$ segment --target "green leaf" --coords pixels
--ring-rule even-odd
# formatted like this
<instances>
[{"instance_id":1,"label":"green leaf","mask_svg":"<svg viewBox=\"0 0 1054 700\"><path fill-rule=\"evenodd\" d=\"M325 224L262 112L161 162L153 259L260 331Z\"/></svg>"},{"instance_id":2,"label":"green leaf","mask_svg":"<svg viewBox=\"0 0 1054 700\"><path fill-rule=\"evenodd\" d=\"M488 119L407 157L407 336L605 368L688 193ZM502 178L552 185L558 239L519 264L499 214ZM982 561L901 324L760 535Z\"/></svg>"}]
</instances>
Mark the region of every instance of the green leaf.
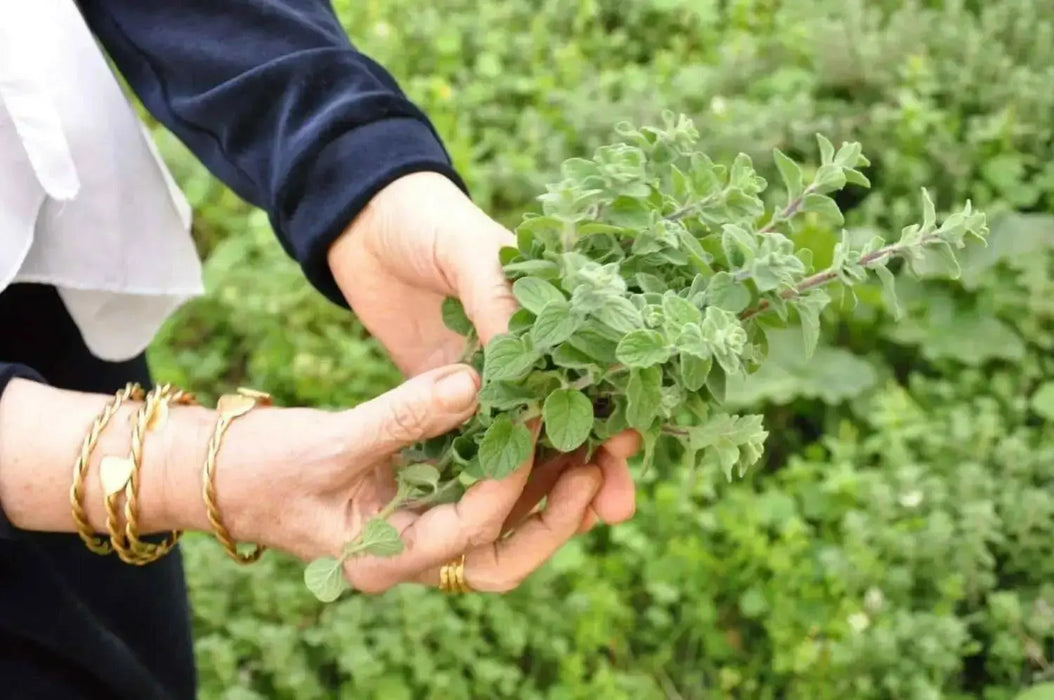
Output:
<instances>
[{"instance_id":1,"label":"green leaf","mask_svg":"<svg viewBox=\"0 0 1054 700\"><path fill-rule=\"evenodd\" d=\"M637 329L627 334L618 345L616 351L617 360L629 367L644 368L663 363L670 357L670 350L667 346L661 334L653 330Z\"/></svg>"},{"instance_id":2,"label":"green leaf","mask_svg":"<svg viewBox=\"0 0 1054 700\"><path fill-rule=\"evenodd\" d=\"M836 226L840 226L844 224L844 218L838 206L834 200L827 196L822 194L809 194L805 196L801 211L806 212L816 212L825 223Z\"/></svg>"},{"instance_id":3,"label":"green leaf","mask_svg":"<svg viewBox=\"0 0 1054 700\"><path fill-rule=\"evenodd\" d=\"M695 323L691 323L683 326L675 341L677 347L680 352L692 355L701 359L709 359L712 354L708 345L703 336L700 325Z\"/></svg>"},{"instance_id":4,"label":"green leaf","mask_svg":"<svg viewBox=\"0 0 1054 700\"><path fill-rule=\"evenodd\" d=\"M821 156L821 164L827 164L833 162L835 151L833 144L824 136L821 134L816 134Z\"/></svg>"},{"instance_id":5,"label":"green leaf","mask_svg":"<svg viewBox=\"0 0 1054 700\"><path fill-rule=\"evenodd\" d=\"M568 339L577 329L580 324L580 319L573 313L569 303L562 298L560 300L548 302L540 312L531 330L531 336L536 348L543 349L559 345Z\"/></svg>"},{"instance_id":6,"label":"green leaf","mask_svg":"<svg viewBox=\"0 0 1054 700\"><path fill-rule=\"evenodd\" d=\"M554 349L551 355L554 364L560 367L571 369L586 369L600 366L602 364L585 353L568 343L565 343Z\"/></svg>"},{"instance_id":7,"label":"green leaf","mask_svg":"<svg viewBox=\"0 0 1054 700\"><path fill-rule=\"evenodd\" d=\"M572 389L561 389L551 393L546 399L543 406L543 417L547 436L554 447L562 452L572 452L584 443L589 437L593 424L594 415L592 403L588 397L580 391Z\"/></svg>"},{"instance_id":8,"label":"green leaf","mask_svg":"<svg viewBox=\"0 0 1054 700\"><path fill-rule=\"evenodd\" d=\"M813 191L820 193L826 193L842 189L846 183L846 177L842 168L837 165L832 163L820 167L816 174L813 185Z\"/></svg>"},{"instance_id":9,"label":"green leaf","mask_svg":"<svg viewBox=\"0 0 1054 700\"><path fill-rule=\"evenodd\" d=\"M641 272L636 275L637 284L643 292L662 293L668 289L667 283L658 276L648 273Z\"/></svg>"},{"instance_id":10,"label":"green leaf","mask_svg":"<svg viewBox=\"0 0 1054 700\"><path fill-rule=\"evenodd\" d=\"M378 557L388 557L396 555L402 552L404 548L404 544L397 530L389 523L383 519L375 517L366 522L362 535L362 547L365 552Z\"/></svg>"},{"instance_id":11,"label":"green leaf","mask_svg":"<svg viewBox=\"0 0 1054 700\"><path fill-rule=\"evenodd\" d=\"M398 473L398 479L407 485L421 487L427 487L434 490L436 487L440 478L440 473L434 466L424 463L416 463L401 469Z\"/></svg>"},{"instance_id":12,"label":"green leaf","mask_svg":"<svg viewBox=\"0 0 1054 700\"><path fill-rule=\"evenodd\" d=\"M522 307L537 315L541 313L547 304L554 302L566 302L566 298L559 289L547 281L534 277L525 277L515 281L512 286L513 294Z\"/></svg>"},{"instance_id":13,"label":"green leaf","mask_svg":"<svg viewBox=\"0 0 1054 700\"><path fill-rule=\"evenodd\" d=\"M816 288L798 298L796 305L799 313L804 342L804 350L806 359L813 357L818 342L820 329L820 315L830 301L830 297L824 289Z\"/></svg>"},{"instance_id":14,"label":"green leaf","mask_svg":"<svg viewBox=\"0 0 1054 700\"><path fill-rule=\"evenodd\" d=\"M774 151L774 159L788 193L788 201L792 201L801 195L804 189L803 178L802 171L798 164L777 148Z\"/></svg>"},{"instance_id":15,"label":"green leaf","mask_svg":"<svg viewBox=\"0 0 1054 700\"><path fill-rule=\"evenodd\" d=\"M896 292L896 285L894 276L884 264L878 264L874 269L882 285L884 298L887 304L891 309L894 315L895 320L900 320L903 315L903 310L900 305Z\"/></svg>"},{"instance_id":16,"label":"green leaf","mask_svg":"<svg viewBox=\"0 0 1054 700\"><path fill-rule=\"evenodd\" d=\"M714 274L707 287L705 295L707 304L738 314L747 308L751 301L751 295L749 291L743 284L736 282L733 276L727 272L722 271Z\"/></svg>"},{"instance_id":17,"label":"green leaf","mask_svg":"<svg viewBox=\"0 0 1054 700\"><path fill-rule=\"evenodd\" d=\"M484 385L478 396L479 402L486 407L497 410L507 410L527 404L537 397L527 388L515 383L503 381L491 381Z\"/></svg>"},{"instance_id":18,"label":"green leaf","mask_svg":"<svg viewBox=\"0 0 1054 700\"><path fill-rule=\"evenodd\" d=\"M928 233L936 228L936 215L935 206L931 197L927 189L923 187L922 191L923 207L923 218L922 229L924 233Z\"/></svg>"},{"instance_id":19,"label":"green leaf","mask_svg":"<svg viewBox=\"0 0 1054 700\"><path fill-rule=\"evenodd\" d=\"M629 229L641 229L647 227L651 221L652 211L643 200L635 198L620 196L614 200L606 216L611 224Z\"/></svg>"},{"instance_id":20,"label":"green leaf","mask_svg":"<svg viewBox=\"0 0 1054 700\"><path fill-rule=\"evenodd\" d=\"M510 335L504 334L495 337L484 348L484 377L485 381L498 380L514 380L523 378L534 364L540 357L538 352L525 346L522 340Z\"/></svg>"},{"instance_id":21,"label":"green leaf","mask_svg":"<svg viewBox=\"0 0 1054 700\"><path fill-rule=\"evenodd\" d=\"M643 320L640 312L627 297L612 297L592 314L595 318L619 333L627 333L643 325Z\"/></svg>"},{"instance_id":22,"label":"green leaf","mask_svg":"<svg viewBox=\"0 0 1054 700\"><path fill-rule=\"evenodd\" d=\"M727 479L731 480L733 472L738 466L739 477L761 457L764 442L769 434L763 427L763 417L759 415L735 416L722 413L713 416L703 424L688 428L690 445L695 450L707 449L715 456Z\"/></svg>"},{"instance_id":23,"label":"green leaf","mask_svg":"<svg viewBox=\"0 0 1054 700\"><path fill-rule=\"evenodd\" d=\"M702 322L702 311L689 301L681 297L671 290L663 294L662 305L664 317L664 324L667 329L668 334L673 334L673 330L692 323L698 324Z\"/></svg>"},{"instance_id":24,"label":"green leaf","mask_svg":"<svg viewBox=\"0 0 1054 700\"><path fill-rule=\"evenodd\" d=\"M443 321L447 328L460 335L467 336L475 331L471 322L468 318L461 302L457 298L448 297L443 300L441 307L441 313Z\"/></svg>"},{"instance_id":25,"label":"green leaf","mask_svg":"<svg viewBox=\"0 0 1054 700\"><path fill-rule=\"evenodd\" d=\"M707 388L716 402L721 403L725 402L726 390L726 374L720 364L712 366L706 378L706 384Z\"/></svg>"},{"instance_id":26,"label":"green leaf","mask_svg":"<svg viewBox=\"0 0 1054 700\"><path fill-rule=\"evenodd\" d=\"M939 270L939 273L944 275L951 279L958 279L961 275L961 269L956 256L950 245L946 242L942 241L935 241L926 247L926 256L930 265L929 272L931 276Z\"/></svg>"},{"instance_id":27,"label":"green leaf","mask_svg":"<svg viewBox=\"0 0 1054 700\"><path fill-rule=\"evenodd\" d=\"M681 381L686 389L693 392L698 391L704 386L712 365L712 358L703 359L694 355L682 352L679 356Z\"/></svg>"},{"instance_id":28,"label":"green leaf","mask_svg":"<svg viewBox=\"0 0 1054 700\"><path fill-rule=\"evenodd\" d=\"M659 413L662 401L661 382L661 369L656 367L632 370L631 375L627 388L627 402L626 418L630 427L639 430L645 430L652 426Z\"/></svg>"},{"instance_id":29,"label":"green leaf","mask_svg":"<svg viewBox=\"0 0 1054 700\"><path fill-rule=\"evenodd\" d=\"M547 280L553 280L559 278L559 266L554 262L550 260L533 260L528 260L516 261L505 264L503 268L506 273L519 273Z\"/></svg>"},{"instance_id":30,"label":"green leaf","mask_svg":"<svg viewBox=\"0 0 1054 700\"><path fill-rule=\"evenodd\" d=\"M517 247L509 246L502 246L499 250L499 261L502 266L513 263L514 261L522 259L519 249Z\"/></svg>"},{"instance_id":31,"label":"green leaf","mask_svg":"<svg viewBox=\"0 0 1054 700\"><path fill-rule=\"evenodd\" d=\"M569 341L570 345L601 365L608 365L616 361L617 342L606 337L595 329L584 327L573 334Z\"/></svg>"},{"instance_id":32,"label":"green leaf","mask_svg":"<svg viewBox=\"0 0 1054 700\"><path fill-rule=\"evenodd\" d=\"M1049 421L1054 421L1054 381L1041 385L1031 398L1031 405L1033 410L1040 416Z\"/></svg>"},{"instance_id":33,"label":"green leaf","mask_svg":"<svg viewBox=\"0 0 1054 700\"><path fill-rule=\"evenodd\" d=\"M335 601L348 586L343 574L343 568L340 561L332 557L324 557L311 561L305 568L303 576L306 586L319 601L328 603Z\"/></svg>"},{"instance_id":34,"label":"green leaf","mask_svg":"<svg viewBox=\"0 0 1054 700\"><path fill-rule=\"evenodd\" d=\"M522 423L514 423L508 415L500 414L491 424L484 435L479 448L479 458L482 472L487 479L503 479L513 472L529 458L532 448L532 438L529 430Z\"/></svg>"}]
</instances>

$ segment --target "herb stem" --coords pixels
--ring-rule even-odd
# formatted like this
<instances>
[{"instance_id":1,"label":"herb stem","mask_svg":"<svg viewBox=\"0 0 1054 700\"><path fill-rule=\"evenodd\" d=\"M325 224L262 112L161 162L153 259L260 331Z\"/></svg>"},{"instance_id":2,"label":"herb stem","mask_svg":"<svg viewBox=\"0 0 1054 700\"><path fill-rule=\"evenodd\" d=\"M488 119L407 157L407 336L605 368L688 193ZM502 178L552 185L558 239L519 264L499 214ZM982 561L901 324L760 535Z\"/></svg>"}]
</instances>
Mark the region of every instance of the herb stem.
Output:
<instances>
[{"instance_id":1,"label":"herb stem","mask_svg":"<svg viewBox=\"0 0 1054 700\"><path fill-rule=\"evenodd\" d=\"M685 205L665 217L667 221L677 221L684 218L692 213L709 205L718 200L725 195L726 190L722 190L693 203Z\"/></svg>"},{"instance_id":2,"label":"herb stem","mask_svg":"<svg viewBox=\"0 0 1054 700\"><path fill-rule=\"evenodd\" d=\"M778 225L792 218L799 210L803 204L806 197L815 191L815 185L810 185L804 189L800 195L788 203L786 207L775 215L766 226L759 230L758 233L773 233Z\"/></svg>"},{"instance_id":3,"label":"herb stem","mask_svg":"<svg viewBox=\"0 0 1054 700\"><path fill-rule=\"evenodd\" d=\"M832 267L806 278L792 289L785 290L778 295L783 299L794 299L809 290L829 283L838 277L838 270ZM889 257L899 255L904 251L904 247L899 244L891 244L861 257L858 263L866 268ZM739 315L740 320L745 320L753 317L767 310L770 306L769 300L763 299L757 306L746 310ZM935 237L930 236L920 240L919 245L923 245L932 241Z\"/></svg>"}]
</instances>

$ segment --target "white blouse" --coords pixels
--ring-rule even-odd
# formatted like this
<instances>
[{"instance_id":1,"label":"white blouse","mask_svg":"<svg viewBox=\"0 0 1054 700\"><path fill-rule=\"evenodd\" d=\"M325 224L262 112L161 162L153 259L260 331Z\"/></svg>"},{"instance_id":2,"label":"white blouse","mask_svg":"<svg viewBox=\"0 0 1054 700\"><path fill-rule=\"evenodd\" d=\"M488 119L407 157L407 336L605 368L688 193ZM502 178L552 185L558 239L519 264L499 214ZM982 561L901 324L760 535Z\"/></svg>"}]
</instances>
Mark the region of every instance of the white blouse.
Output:
<instances>
[{"instance_id":1,"label":"white blouse","mask_svg":"<svg viewBox=\"0 0 1054 700\"><path fill-rule=\"evenodd\" d=\"M55 286L93 354L104 360L126 360L143 351L166 318L186 300L203 292L202 270L190 233L191 209L170 175L72 0L34 0L5 3L0 11L0 291L13 282L45 283Z\"/></svg>"}]
</instances>

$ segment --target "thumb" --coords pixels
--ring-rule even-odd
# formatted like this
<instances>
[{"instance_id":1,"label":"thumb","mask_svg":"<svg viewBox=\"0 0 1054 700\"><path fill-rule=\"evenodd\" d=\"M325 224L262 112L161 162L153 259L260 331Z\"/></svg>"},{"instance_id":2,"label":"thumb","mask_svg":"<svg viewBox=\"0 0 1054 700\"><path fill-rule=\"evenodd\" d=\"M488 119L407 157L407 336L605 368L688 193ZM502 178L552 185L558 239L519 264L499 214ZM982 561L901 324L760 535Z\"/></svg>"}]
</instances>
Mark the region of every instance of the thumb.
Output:
<instances>
[{"instance_id":1,"label":"thumb","mask_svg":"<svg viewBox=\"0 0 1054 700\"><path fill-rule=\"evenodd\" d=\"M392 390L358 406L350 411L356 432L360 433L368 446L365 450L376 455L388 455L421 440L444 434L465 422L475 412L480 381L474 369L466 365L451 365L426 372L411 379Z\"/></svg>"},{"instance_id":2,"label":"thumb","mask_svg":"<svg viewBox=\"0 0 1054 700\"><path fill-rule=\"evenodd\" d=\"M490 230L480 236L472 245L475 251L466 254L463 248L459 254L448 257L457 294L482 343L487 345L494 336L507 332L509 319L519 308L498 257L502 246L515 245L515 238L503 227L492 222Z\"/></svg>"}]
</instances>

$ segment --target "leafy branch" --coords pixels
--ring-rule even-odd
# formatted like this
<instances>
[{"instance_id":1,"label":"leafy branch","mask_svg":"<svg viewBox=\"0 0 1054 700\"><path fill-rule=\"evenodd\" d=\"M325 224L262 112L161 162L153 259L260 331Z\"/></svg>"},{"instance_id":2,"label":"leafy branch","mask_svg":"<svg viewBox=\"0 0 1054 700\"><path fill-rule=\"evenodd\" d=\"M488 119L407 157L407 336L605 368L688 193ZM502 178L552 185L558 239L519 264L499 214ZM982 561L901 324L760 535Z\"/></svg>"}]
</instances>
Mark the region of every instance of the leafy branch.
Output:
<instances>
[{"instance_id":1,"label":"leafy branch","mask_svg":"<svg viewBox=\"0 0 1054 700\"><path fill-rule=\"evenodd\" d=\"M828 269L811 270L812 250L798 247L789 236L800 217L812 217L813 225L842 226L845 218L830 194L849 185L870 186L859 169L869 164L858 143L843 143L839 149L819 135L819 163L808 183L801 167L777 149L773 155L786 191L786 203L767 217L762 195L768 186L745 154L720 165L696 149L698 133L688 118L666 114L663 127L617 126L620 141L598 148L591 159L574 158L563 163L562 178L541 195L542 214L526 216L517 229L517 245L502 250L500 260L520 307L505 333L482 347L458 300L446 299L442 309L445 325L466 337L466 360L482 372L478 412L459 429L407 449L396 469L397 495L339 555L310 563L304 580L320 599L333 600L344 588L341 565L348 557L397 555L403 545L386 518L397 509L456 500L474 481L504 477L527 459L535 439L526 424L540 418L539 446L556 452L592 451L613 435L631 428L643 436L645 466L651 462L660 438L680 443L688 467L712 465L729 477L742 474L761 457L767 434L760 415L734 415L722 409L726 378L756 371L766 360L765 326L788 325L794 309L810 354L818 343L821 313L831 299L822 287L836 281L848 287L866 281L873 270L899 315L890 260L903 257L911 270L930 253L945 260L953 277L958 271L955 253L970 235L983 240L988 231L984 214L972 211L969 203L938 225L934 204L923 190L921 222L905 228L896 244L877 237L858 245L845 230ZM762 326L756 321L765 311L775 315Z\"/></svg>"}]
</instances>

